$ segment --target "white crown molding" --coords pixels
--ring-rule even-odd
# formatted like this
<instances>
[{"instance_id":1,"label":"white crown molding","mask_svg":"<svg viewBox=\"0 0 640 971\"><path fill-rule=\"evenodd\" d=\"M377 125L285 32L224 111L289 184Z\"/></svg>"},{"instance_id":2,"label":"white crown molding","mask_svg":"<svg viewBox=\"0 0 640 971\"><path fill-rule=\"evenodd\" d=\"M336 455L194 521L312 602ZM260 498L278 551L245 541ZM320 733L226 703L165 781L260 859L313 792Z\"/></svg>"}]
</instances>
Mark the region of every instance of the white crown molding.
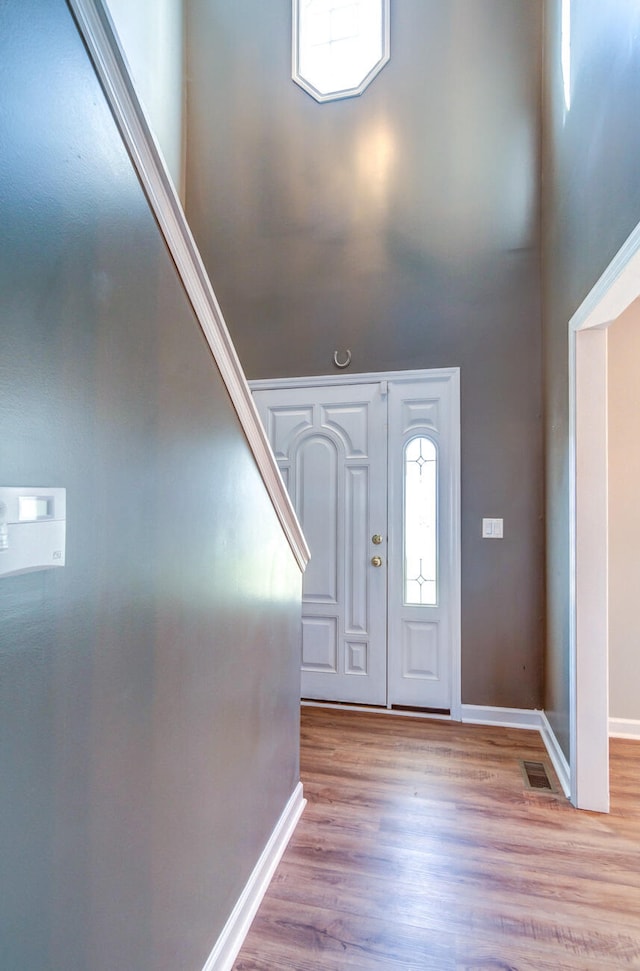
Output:
<instances>
[{"instance_id":1,"label":"white crown molding","mask_svg":"<svg viewBox=\"0 0 640 971\"><path fill-rule=\"evenodd\" d=\"M211 350L290 546L301 570L305 570L310 554L299 523L283 483L256 410L241 366L207 273L192 235L172 180L140 103L112 22L102 0L67 0L88 50L108 102L205 338Z\"/></svg>"},{"instance_id":2,"label":"white crown molding","mask_svg":"<svg viewBox=\"0 0 640 971\"><path fill-rule=\"evenodd\" d=\"M298 783L287 804L271 836L209 957L204 966L203 971L230 971L240 950L255 915L306 804L303 794L302 784Z\"/></svg>"}]
</instances>

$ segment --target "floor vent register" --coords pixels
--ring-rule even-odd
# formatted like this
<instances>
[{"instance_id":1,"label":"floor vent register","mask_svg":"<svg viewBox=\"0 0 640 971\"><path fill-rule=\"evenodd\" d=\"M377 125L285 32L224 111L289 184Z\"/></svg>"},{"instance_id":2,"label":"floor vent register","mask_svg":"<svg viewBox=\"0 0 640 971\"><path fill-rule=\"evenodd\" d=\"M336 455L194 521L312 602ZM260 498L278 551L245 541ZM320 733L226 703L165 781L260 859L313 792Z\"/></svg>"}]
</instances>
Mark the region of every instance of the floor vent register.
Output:
<instances>
[{"instance_id":1,"label":"floor vent register","mask_svg":"<svg viewBox=\"0 0 640 971\"><path fill-rule=\"evenodd\" d=\"M546 766L542 762L523 760L521 763L524 778L527 788L537 791L544 791L553 792L554 789L549 777Z\"/></svg>"}]
</instances>

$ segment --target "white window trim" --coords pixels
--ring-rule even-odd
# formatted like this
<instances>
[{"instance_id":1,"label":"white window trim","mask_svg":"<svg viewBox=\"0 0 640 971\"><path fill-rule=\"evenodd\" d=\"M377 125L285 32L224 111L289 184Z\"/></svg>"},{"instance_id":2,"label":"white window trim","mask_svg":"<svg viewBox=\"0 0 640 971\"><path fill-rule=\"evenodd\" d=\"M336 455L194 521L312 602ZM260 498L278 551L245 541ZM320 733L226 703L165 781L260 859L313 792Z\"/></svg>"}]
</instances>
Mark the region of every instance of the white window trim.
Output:
<instances>
[{"instance_id":1,"label":"white window trim","mask_svg":"<svg viewBox=\"0 0 640 971\"><path fill-rule=\"evenodd\" d=\"M390 59L390 0L382 0L382 54L380 58L358 86L327 93L322 93L301 74L299 48L300 4L303 0L292 0L292 80L316 100L321 103L360 96Z\"/></svg>"}]
</instances>

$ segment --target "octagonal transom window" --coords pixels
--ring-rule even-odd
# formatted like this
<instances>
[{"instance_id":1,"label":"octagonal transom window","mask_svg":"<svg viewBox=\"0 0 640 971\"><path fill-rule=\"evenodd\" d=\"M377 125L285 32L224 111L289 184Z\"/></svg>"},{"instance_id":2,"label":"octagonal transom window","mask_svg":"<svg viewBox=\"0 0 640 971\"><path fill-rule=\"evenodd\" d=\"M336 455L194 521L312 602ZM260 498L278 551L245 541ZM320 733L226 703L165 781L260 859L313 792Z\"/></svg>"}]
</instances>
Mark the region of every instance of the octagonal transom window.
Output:
<instances>
[{"instance_id":1,"label":"octagonal transom window","mask_svg":"<svg viewBox=\"0 0 640 971\"><path fill-rule=\"evenodd\" d=\"M293 0L293 79L319 102L360 95L389 59L389 0Z\"/></svg>"}]
</instances>

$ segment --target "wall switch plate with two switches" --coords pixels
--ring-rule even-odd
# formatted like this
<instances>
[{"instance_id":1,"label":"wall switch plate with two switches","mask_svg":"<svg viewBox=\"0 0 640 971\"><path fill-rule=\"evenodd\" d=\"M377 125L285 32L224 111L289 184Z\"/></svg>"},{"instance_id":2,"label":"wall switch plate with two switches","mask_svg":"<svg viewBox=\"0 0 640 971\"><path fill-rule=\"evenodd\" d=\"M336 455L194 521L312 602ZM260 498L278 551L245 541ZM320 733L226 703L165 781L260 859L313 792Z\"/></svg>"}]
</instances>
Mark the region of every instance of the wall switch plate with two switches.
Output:
<instances>
[{"instance_id":1,"label":"wall switch plate with two switches","mask_svg":"<svg viewBox=\"0 0 640 971\"><path fill-rule=\"evenodd\" d=\"M483 518L482 523L482 538L490 538L503 539L503 518Z\"/></svg>"}]
</instances>

